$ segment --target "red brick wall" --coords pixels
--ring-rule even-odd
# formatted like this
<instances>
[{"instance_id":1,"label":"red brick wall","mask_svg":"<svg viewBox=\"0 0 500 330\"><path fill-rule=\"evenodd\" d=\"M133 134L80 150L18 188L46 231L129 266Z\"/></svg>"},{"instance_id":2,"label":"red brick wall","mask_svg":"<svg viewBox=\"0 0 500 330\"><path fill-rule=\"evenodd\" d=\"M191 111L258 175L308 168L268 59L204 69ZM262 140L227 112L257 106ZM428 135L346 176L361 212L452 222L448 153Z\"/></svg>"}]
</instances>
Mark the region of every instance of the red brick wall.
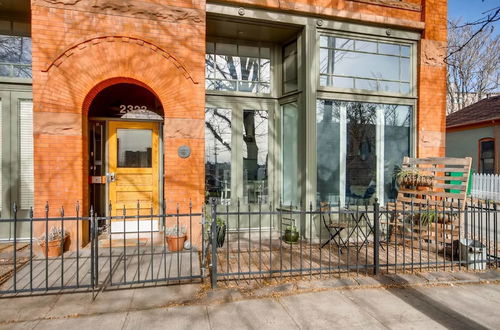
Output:
<instances>
[{"instance_id":1,"label":"red brick wall","mask_svg":"<svg viewBox=\"0 0 500 330\"><path fill-rule=\"evenodd\" d=\"M84 102L89 93L102 82L114 78L131 78L145 84L158 95L165 112L165 197L170 211L174 211L178 203L186 211L191 197L195 210L199 211L204 199L204 74L205 20L204 2L195 0L156 1L142 2L142 13L127 12L120 9L92 7L104 2L94 1L82 1L72 5L73 1L32 0L33 71L35 167L35 209L38 216L42 215L46 200L51 204L49 215L59 215L60 206L65 206L67 215L73 215L75 202L80 201L84 215L88 213L88 175L87 114L84 109ZM190 145L193 156L181 160L177 155L177 148L181 145ZM44 231L43 223L35 228L36 235ZM66 227L74 235L77 229L73 224ZM144 12L155 13L155 17L144 16ZM171 130L173 126L182 126L183 130ZM85 233L81 231L81 241L85 240Z\"/></svg>"},{"instance_id":2,"label":"red brick wall","mask_svg":"<svg viewBox=\"0 0 500 330\"><path fill-rule=\"evenodd\" d=\"M426 23L419 49L419 61L418 66L419 70L418 89L419 87L418 114L418 157L437 156L445 156L446 105L446 66L444 62L444 57L446 53L447 41L447 0L425 0L422 12L422 20Z\"/></svg>"}]
</instances>

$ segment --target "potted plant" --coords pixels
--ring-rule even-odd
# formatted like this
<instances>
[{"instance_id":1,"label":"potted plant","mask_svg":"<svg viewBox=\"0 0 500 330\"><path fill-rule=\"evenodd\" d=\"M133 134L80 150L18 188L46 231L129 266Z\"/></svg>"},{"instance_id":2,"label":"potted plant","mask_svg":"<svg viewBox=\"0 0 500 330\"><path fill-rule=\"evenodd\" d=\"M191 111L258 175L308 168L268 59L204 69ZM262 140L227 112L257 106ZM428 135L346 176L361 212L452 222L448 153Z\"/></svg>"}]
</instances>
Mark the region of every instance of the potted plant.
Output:
<instances>
[{"instance_id":1,"label":"potted plant","mask_svg":"<svg viewBox=\"0 0 500 330\"><path fill-rule=\"evenodd\" d=\"M178 227L176 224L175 226L170 228L166 228L165 233L165 239L166 239L169 251L174 252L183 250L185 241L186 241L186 228L183 226Z\"/></svg>"},{"instance_id":2,"label":"potted plant","mask_svg":"<svg viewBox=\"0 0 500 330\"><path fill-rule=\"evenodd\" d=\"M60 228L56 227L52 227L49 232L44 234L38 238L38 243L46 257L57 257L61 255L63 251L64 244L68 235L68 234Z\"/></svg>"},{"instance_id":3,"label":"potted plant","mask_svg":"<svg viewBox=\"0 0 500 330\"><path fill-rule=\"evenodd\" d=\"M413 221L414 225L426 226L435 223L444 224L448 224L452 223L452 221L456 219L457 215L456 213L443 213L436 210L430 210L432 211L415 213L413 216Z\"/></svg>"},{"instance_id":4,"label":"potted plant","mask_svg":"<svg viewBox=\"0 0 500 330\"><path fill-rule=\"evenodd\" d=\"M408 187L419 187L432 188L434 183L434 177L430 175L421 175L418 169L414 168L410 168L406 169L399 169L396 174L396 180L399 186Z\"/></svg>"},{"instance_id":5,"label":"potted plant","mask_svg":"<svg viewBox=\"0 0 500 330\"><path fill-rule=\"evenodd\" d=\"M217 243L217 247L223 247L225 240L226 229L226 225L222 218L218 217L216 219L216 223Z\"/></svg>"},{"instance_id":6,"label":"potted plant","mask_svg":"<svg viewBox=\"0 0 500 330\"><path fill-rule=\"evenodd\" d=\"M284 237L284 241L291 244L293 243L297 243L299 238L299 233L295 225L290 225L286 227Z\"/></svg>"},{"instance_id":7,"label":"potted plant","mask_svg":"<svg viewBox=\"0 0 500 330\"><path fill-rule=\"evenodd\" d=\"M216 220L216 229L217 243L217 247L219 248L223 246L225 241L226 229L227 227L225 222L221 217L217 217ZM207 213L206 216L207 221L208 219L207 225L205 228L206 236L211 242L211 227L212 229L211 222L211 215Z\"/></svg>"}]
</instances>

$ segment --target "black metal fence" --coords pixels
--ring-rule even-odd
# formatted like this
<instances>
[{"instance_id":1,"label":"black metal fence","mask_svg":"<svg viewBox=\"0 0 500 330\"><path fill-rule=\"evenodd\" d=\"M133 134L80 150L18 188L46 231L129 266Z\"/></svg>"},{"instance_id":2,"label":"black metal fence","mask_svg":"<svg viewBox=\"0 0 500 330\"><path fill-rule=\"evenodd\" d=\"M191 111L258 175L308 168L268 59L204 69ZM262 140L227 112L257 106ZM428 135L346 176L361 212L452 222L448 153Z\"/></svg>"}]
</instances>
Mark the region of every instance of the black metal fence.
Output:
<instances>
[{"instance_id":1,"label":"black metal fence","mask_svg":"<svg viewBox=\"0 0 500 330\"><path fill-rule=\"evenodd\" d=\"M98 292L110 288L126 288L138 285L176 284L203 280L209 274L204 270L209 269L212 286L234 280L257 280L298 276L314 277L444 270L481 270L498 267L500 263L500 235L498 225L499 210L496 203L482 202L469 202L462 208L459 204L409 205L397 208L390 204L363 204L302 206L263 204L241 206L239 202L234 205L209 205L206 210L200 206L195 213L191 204L182 213L177 205L174 212L167 212L164 206L159 213L138 203L134 209L114 209L110 205L106 217L95 216L93 209L89 211L90 216L82 216L80 206L76 205L70 217L62 207L57 217L52 217L47 204L42 217L35 217L31 209L27 217L18 217L17 205L13 207L13 219L0 219L0 226L10 225L13 236L11 241L0 243L0 295L16 295L51 292L86 291Z\"/></svg>"},{"instance_id":2,"label":"black metal fence","mask_svg":"<svg viewBox=\"0 0 500 330\"><path fill-rule=\"evenodd\" d=\"M217 219L211 223L211 283L214 288L218 282L244 279L249 280L296 276L340 276L344 274L370 274L444 270L454 270L498 268L500 252L498 222L498 211L496 203L484 202L467 202L464 207L458 203L443 202L418 206L411 202L398 208L392 204L380 205L380 203L340 205L322 204L315 208L311 203L308 208L270 204L253 209L247 205L242 207L239 202L235 206L211 204L211 219Z\"/></svg>"},{"instance_id":3,"label":"black metal fence","mask_svg":"<svg viewBox=\"0 0 500 330\"><path fill-rule=\"evenodd\" d=\"M139 284L143 285L170 284L199 281L204 277L205 241L203 237L204 225L204 211L193 212L193 207L191 203L187 212L180 212L179 205L174 212L167 213L164 206L161 213L137 203L137 208L113 210L109 205L109 216L103 217L95 216L92 207L89 212L90 216L81 216L80 206L76 204L73 216L66 216L64 208L60 209L58 217L49 217L49 205L47 204L44 211L45 216L35 218L32 208L26 218L18 218L18 209L14 204L12 219L0 219L0 225L9 224L13 233L11 241L0 243L0 295L43 293L53 291L100 291L110 288L124 288ZM24 234L18 230L23 226Z\"/></svg>"}]
</instances>

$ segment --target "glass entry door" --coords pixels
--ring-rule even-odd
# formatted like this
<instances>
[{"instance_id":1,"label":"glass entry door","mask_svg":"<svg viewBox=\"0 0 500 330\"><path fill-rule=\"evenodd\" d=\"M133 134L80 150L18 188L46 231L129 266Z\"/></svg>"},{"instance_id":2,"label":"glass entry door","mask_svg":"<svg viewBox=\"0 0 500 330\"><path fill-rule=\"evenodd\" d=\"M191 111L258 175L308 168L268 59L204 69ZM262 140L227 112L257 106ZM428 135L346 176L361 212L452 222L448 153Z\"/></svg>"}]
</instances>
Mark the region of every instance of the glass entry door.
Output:
<instances>
[{"instance_id":1,"label":"glass entry door","mask_svg":"<svg viewBox=\"0 0 500 330\"><path fill-rule=\"evenodd\" d=\"M123 208L127 209L127 215L141 215L158 214L159 176L158 124L153 122L146 122L110 121L108 128L108 175L107 173L109 199L112 205L112 216L123 216ZM139 222L135 218L124 221L117 219L111 222L111 232L129 232L158 230L158 220L152 221L148 218L141 218Z\"/></svg>"},{"instance_id":2,"label":"glass entry door","mask_svg":"<svg viewBox=\"0 0 500 330\"><path fill-rule=\"evenodd\" d=\"M262 210L269 211L270 203L277 205L273 199L275 158L275 133L273 116L275 103L261 100L248 100L228 101L222 98L208 97L205 114L205 152L206 182L207 198L215 198L220 205L219 210L227 208L232 211L236 210L239 202L241 211L257 210L262 206ZM262 218L260 222L257 216L240 220L240 229L246 228L269 227L269 219ZM233 229L237 226L237 219L231 219L229 227Z\"/></svg>"}]
</instances>

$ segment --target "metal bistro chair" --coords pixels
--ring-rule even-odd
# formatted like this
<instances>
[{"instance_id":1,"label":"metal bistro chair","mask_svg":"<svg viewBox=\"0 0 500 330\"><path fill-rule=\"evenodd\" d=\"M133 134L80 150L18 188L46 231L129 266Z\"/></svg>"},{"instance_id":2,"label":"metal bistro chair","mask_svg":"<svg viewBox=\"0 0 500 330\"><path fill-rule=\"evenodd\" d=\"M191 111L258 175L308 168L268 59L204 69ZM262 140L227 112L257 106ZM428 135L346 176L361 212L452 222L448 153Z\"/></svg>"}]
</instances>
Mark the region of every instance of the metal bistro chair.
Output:
<instances>
[{"instance_id":1,"label":"metal bistro chair","mask_svg":"<svg viewBox=\"0 0 500 330\"><path fill-rule=\"evenodd\" d=\"M347 242L340 236L343 231L348 227L347 223L333 220L331 214L331 209L329 203L321 202L320 207L321 220L329 233L329 237L327 241L321 245L320 250L332 241L339 247L339 252L342 253L342 247L347 247Z\"/></svg>"}]
</instances>

